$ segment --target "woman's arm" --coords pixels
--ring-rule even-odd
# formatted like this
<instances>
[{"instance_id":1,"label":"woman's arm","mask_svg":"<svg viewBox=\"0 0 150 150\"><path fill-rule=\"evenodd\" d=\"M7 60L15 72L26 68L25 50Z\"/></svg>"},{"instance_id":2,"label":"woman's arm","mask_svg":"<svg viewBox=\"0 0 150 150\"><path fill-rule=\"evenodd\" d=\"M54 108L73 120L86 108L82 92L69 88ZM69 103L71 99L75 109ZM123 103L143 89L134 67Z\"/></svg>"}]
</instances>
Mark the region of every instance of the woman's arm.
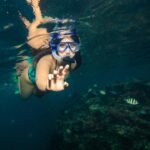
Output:
<instances>
[{"instance_id":1,"label":"woman's arm","mask_svg":"<svg viewBox=\"0 0 150 150\"><path fill-rule=\"evenodd\" d=\"M53 70L54 62L54 61L51 56L52 55L45 55L47 56L43 56L38 62L36 66L36 76L35 78L36 84L39 90L44 91L48 90L47 89L47 85L48 77L50 71Z\"/></svg>"}]
</instances>

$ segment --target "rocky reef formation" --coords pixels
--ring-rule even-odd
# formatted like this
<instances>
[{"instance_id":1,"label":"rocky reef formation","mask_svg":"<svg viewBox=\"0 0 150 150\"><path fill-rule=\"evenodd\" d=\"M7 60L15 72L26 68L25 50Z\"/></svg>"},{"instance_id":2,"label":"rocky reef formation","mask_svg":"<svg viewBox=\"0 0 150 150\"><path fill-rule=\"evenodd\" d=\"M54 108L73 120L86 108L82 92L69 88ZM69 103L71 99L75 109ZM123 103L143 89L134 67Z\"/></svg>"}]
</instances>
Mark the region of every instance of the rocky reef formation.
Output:
<instances>
[{"instance_id":1,"label":"rocky reef formation","mask_svg":"<svg viewBox=\"0 0 150 150\"><path fill-rule=\"evenodd\" d=\"M56 133L53 137L52 143L53 141L54 147L58 150L150 150L150 82L144 81L139 81L132 83L119 83L112 86L107 86L102 88L95 84L92 88L91 88L82 96L72 95L70 102L67 106L63 111L61 116L57 124L57 129Z\"/></svg>"}]
</instances>

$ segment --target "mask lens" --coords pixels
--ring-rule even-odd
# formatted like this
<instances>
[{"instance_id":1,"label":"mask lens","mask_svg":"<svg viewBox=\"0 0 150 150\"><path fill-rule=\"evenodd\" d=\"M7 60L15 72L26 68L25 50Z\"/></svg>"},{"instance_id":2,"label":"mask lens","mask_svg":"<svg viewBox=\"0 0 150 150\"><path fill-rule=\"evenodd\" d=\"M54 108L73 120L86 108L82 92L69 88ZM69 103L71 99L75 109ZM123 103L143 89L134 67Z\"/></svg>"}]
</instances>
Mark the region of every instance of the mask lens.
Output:
<instances>
[{"instance_id":1,"label":"mask lens","mask_svg":"<svg viewBox=\"0 0 150 150\"><path fill-rule=\"evenodd\" d=\"M76 44L72 42L68 44L70 45L70 49L74 52L76 49Z\"/></svg>"},{"instance_id":2,"label":"mask lens","mask_svg":"<svg viewBox=\"0 0 150 150\"><path fill-rule=\"evenodd\" d=\"M59 43L58 48L59 51L62 52L64 51L66 47L66 43Z\"/></svg>"},{"instance_id":3,"label":"mask lens","mask_svg":"<svg viewBox=\"0 0 150 150\"><path fill-rule=\"evenodd\" d=\"M70 44L70 48L73 53L74 51L74 53L79 51L80 45L78 43L72 42Z\"/></svg>"},{"instance_id":4,"label":"mask lens","mask_svg":"<svg viewBox=\"0 0 150 150\"><path fill-rule=\"evenodd\" d=\"M63 52L68 48L74 53L78 51L79 49L79 45L77 43L71 42L62 42L58 44L57 48L59 52Z\"/></svg>"}]
</instances>

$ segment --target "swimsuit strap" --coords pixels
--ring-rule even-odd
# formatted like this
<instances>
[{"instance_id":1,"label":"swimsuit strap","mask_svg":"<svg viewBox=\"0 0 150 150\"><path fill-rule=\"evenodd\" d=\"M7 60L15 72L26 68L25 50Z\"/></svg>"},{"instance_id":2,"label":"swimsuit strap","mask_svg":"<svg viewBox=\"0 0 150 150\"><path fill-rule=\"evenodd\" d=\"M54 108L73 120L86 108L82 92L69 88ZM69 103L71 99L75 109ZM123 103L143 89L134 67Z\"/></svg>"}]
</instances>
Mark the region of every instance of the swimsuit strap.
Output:
<instances>
[{"instance_id":1,"label":"swimsuit strap","mask_svg":"<svg viewBox=\"0 0 150 150\"><path fill-rule=\"evenodd\" d=\"M30 81L34 84L35 84L35 68L32 66L31 65L28 69L28 77Z\"/></svg>"}]
</instances>

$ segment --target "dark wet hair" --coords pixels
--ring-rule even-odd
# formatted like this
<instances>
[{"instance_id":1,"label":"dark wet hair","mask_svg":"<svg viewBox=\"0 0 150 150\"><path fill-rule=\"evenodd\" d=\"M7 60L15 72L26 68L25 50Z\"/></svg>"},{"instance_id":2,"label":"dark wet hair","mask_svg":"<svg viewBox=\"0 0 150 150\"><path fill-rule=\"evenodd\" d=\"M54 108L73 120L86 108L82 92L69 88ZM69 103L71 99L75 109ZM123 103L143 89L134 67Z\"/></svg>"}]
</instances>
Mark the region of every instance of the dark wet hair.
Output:
<instances>
[{"instance_id":1,"label":"dark wet hair","mask_svg":"<svg viewBox=\"0 0 150 150\"><path fill-rule=\"evenodd\" d=\"M80 40L78 35L72 35L71 38L75 41L73 42L80 43Z\"/></svg>"},{"instance_id":2,"label":"dark wet hair","mask_svg":"<svg viewBox=\"0 0 150 150\"><path fill-rule=\"evenodd\" d=\"M72 25L68 26L60 26L56 25L58 26L54 27L52 34L53 34L53 39L56 44L57 44L63 39L58 37L60 36L58 35L61 35L61 31L70 31L67 33L63 35L70 35L70 37L75 41L73 42L80 43L80 40L76 30L75 26Z\"/></svg>"}]
</instances>

